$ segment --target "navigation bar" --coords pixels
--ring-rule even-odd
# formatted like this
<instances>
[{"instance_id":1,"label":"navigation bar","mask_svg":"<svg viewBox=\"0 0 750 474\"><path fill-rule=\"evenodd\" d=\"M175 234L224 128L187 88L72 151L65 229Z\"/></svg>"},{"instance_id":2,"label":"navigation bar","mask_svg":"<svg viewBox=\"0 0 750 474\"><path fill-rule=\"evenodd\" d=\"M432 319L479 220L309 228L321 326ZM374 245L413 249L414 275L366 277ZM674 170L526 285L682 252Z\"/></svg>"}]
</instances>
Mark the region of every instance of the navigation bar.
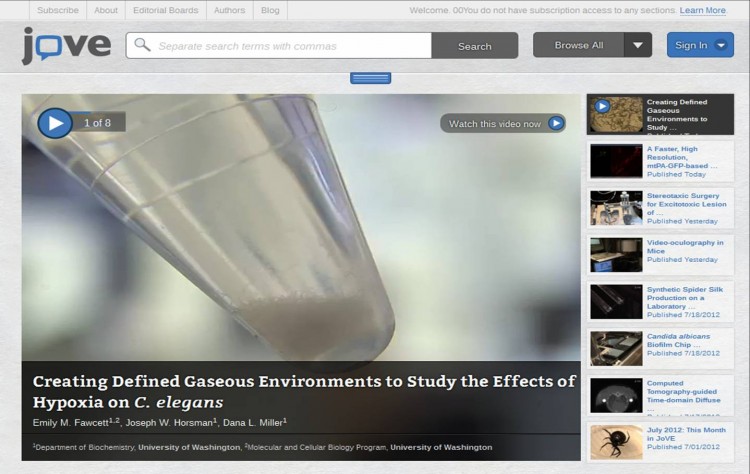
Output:
<instances>
[{"instance_id":1,"label":"navigation bar","mask_svg":"<svg viewBox=\"0 0 750 474\"><path fill-rule=\"evenodd\" d=\"M748 1L717 1L713 2L691 1L618 1L596 2L582 0L565 2L538 1L476 1L442 0L435 1L383 0L348 1L334 0L260 0L252 1L230 0L164 0L142 1L93 0L0 1L0 20L153 20L157 21L190 20L359 20L363 21L434 20L466 21L487 20L547 20L564 21L633 20L637 21L652 20L671 21L748 20Z\"/></svg>"}]
</instances>

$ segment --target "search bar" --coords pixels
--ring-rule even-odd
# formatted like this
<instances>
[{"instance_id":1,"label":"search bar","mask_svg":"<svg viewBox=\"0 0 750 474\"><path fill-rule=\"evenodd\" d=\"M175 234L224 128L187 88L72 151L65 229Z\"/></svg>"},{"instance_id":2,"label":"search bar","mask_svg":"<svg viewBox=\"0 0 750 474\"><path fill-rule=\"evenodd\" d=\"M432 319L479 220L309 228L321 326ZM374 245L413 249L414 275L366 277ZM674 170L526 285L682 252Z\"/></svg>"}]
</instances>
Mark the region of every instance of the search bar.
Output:
<instances>
[{"instance_id":1,"label":"search bar","mask_svg":"<svg viewBox=\"0 0 750 474\"><path fill-rule=\"evenodd\" d=\"M133 59L333 59L352 59L361 58L384 59L414 59L431 58L432 48L431 33L290 33L286 32L268 33L215 33L193 32L181 33L131 32L126 34L126 57Z\"/></svg>"}]
</instances>

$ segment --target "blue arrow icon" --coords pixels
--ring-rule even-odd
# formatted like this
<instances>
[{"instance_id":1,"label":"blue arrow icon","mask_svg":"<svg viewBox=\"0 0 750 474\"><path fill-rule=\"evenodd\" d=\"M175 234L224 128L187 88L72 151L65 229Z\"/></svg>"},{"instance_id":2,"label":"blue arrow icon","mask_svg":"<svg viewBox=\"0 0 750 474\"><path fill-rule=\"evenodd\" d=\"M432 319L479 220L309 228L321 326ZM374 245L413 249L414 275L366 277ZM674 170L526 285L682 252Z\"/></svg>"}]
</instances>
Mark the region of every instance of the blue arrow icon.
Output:
<instances>
[{"instance_id":1,"label":"blue arrow icon","mask_svg":"<svg viewBox=\"0 0 750 474\"><path fill-rule=\"evenodd\" d=\"M715 48L720 51L725 51L728 45L729 44L727 40L723 39L719 38L721 39L716 40L714 44Z\"/></svg>"},{"instance_id":2,"label":"blue arrow icon","mask_svg":"<svg viewBox=\"0 0 750 474\"><path fill-rule=\"evenodd\" d=\"M65 110L58 108L51 108L44 111L39 117L37 123L38 129L45 137L53 139L59 139L65 137L72 130L73 124L73 120L70 114Z\"/></svg>"},{"instance_id":3,"label":"blue arrow icon","mask_svg":"<svg viewBox=\"0 0 750 474\"><path fill-rule=\"evenodd\" d=\"M594 107L596 112L601 113L606 113L610 111L611 105L609 101L605 99L600 99L595 102Z\"/></svg>"},{"instance_id":4,"label":"blue arrow icon","mask_svg":"<svg viewBox=\"0 0 750 474\"><path fill-rule=\"evenodd\" d=\"M562 116L556 115L551 117L548 121L548 125L550 129L554 131L558 131L564 128L565 126L565 120Z\"/></svg>"}]
</instances>

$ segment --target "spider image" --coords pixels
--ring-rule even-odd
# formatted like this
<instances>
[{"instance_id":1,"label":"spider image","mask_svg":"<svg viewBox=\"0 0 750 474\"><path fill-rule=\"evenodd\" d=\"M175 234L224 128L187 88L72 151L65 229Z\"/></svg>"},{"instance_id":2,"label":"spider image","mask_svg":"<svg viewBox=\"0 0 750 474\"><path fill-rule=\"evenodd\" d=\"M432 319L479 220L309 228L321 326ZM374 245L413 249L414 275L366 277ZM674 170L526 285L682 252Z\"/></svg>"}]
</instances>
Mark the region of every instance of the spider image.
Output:
<instances>
[{"instance_id":1,"label":"spider image","mask_svg":"<svg viewBox=\"0 0 750 474\"><path fill-rule=\"evenodd\" d=\"M602 450L605 446L610 445L612 446L612 452L609 457L619 457L622 453L619 447L627 444L630 439L629 433L624 433L621 431L617 431L611 432L605 429L604 430L609 436L603 439L610 441L601 446L600 450Z\"/></svg>"}]
</instances>

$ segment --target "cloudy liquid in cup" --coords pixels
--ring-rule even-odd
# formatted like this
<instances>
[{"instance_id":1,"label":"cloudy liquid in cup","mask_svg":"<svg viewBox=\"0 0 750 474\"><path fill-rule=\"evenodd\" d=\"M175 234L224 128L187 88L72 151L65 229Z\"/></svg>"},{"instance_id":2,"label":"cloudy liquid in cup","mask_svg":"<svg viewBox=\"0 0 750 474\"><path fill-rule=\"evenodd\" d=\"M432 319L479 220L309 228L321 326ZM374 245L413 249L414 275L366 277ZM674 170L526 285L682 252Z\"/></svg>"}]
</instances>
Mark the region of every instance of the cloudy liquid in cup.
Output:
<instances>
[{"instance_id":1,"label":"cloudy liquid in cup","mask_svg":"<svg viewBox=\"0 0 750 474\"><path fill-rule=\"evenodd\" d=\"M142 208L128 212L129 220L172 252L190 258L192 277L200 277L199 286L230 309L233 315L287 359L301 361L339 360L354 361L372 360L385 348L393 332L393 318L389 304L379 304L378 297L386 297L379 278L366 263L371 258L366 247L347 237L359 228L355 220L349 220L340 207L349 204L334 192L315 199L309 199L317 182L309 179L309 162L282 158L309 149L309 143L294 142L273 152L254 157L220 173L181 185L179 189ZM337 183L327 182L332 189Z\"/></svg>"},{"instance_id":2,"label":"cloudy liquid in cup","mask_svg":"<svg viewBox=\"0 0 750 474\"><path fill-rule=\"evenodd\" d=\"M285 359L303 361L336 360L352 361L371 360L373 354L378 352L383 343L385 329L378 325L371 303L364 296L318 299L301 297L297 298L290 297L271 301L260 301L244 308L236 316L244 321L279 351Z\"/></svg>"}]
</instances>

